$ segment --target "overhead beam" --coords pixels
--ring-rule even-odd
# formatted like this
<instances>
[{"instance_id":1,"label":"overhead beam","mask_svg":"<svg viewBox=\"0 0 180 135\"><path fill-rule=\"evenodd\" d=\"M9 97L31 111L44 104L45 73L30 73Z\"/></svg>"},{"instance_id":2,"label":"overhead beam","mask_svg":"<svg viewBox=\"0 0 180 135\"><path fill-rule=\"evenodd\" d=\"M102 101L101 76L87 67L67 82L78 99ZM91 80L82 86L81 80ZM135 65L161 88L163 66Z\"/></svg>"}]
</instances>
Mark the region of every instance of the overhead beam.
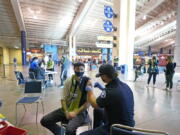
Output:
<instances>
[{"instance_id":1,"label":"overhead beam","mask_svg":"<svg viewBox=\"0 0 180 135\"><path fill-rule=\"evenodd\" d=\"M137 20L141 19L144 15L146 15L152 11L164 2L164 0L158 0L155 5L152 6L146 10L136 17L136 21Z\"/></svg>"},{"instance_id":2,"label":"overhead beam","mask_svg":"<svg viewBox=\"0 0 180 135\"><path fill-rule=\"evenodd\" d=\"M23 17L22 12L20 5L19 0L10 0L11 2L11 4L13 8L16 18L20 31L26 31Z\"/></svg>"},{"instance_id":3,"label":"overhead beam","mask_svg":"<svg viewBox=\"0 0 180 135\"><path fill-rule=\"evenodd\" d=\"M87 16L88 13L94 6L98 0L84 0L77 13L77 15L76 15L70 28L69 35L71 36L75 36L80 26L83 22Z\"/></svg>"}]
</instances>

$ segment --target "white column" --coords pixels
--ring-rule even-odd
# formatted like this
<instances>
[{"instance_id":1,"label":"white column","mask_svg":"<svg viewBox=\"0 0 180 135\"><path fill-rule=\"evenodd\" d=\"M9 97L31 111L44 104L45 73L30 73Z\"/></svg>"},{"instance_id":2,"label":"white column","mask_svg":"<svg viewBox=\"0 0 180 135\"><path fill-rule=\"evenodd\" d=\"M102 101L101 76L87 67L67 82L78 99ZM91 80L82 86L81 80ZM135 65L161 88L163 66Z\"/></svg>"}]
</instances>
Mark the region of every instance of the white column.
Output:
<instances>
[{"instance_id":1,"label":"white column","mask_svg":"<svg viewBox=\"0 0 180 135\"><path fill-rule=\"evenodd\" d=\"M72 53L73 43L72 36L69 36L69 60L72 61Z\"/></svg>"},{"instance_id":2,"label":"white column","mask_svg":"<svg viewBox=\"0 0 180 135\"><path fill-rule=\"evenodd\" d=\"M76 36L73 36L73 51L72 49L73 55L74 60L76 56Z\"/></svg>"},{"instance_id":3,"label":"white column","mask_svg":"<svg viewBox=\"0 0 180 135\"><path fill-rule=\"evenodd\" d=\"M114 0L114 8L116 13L118 14L118 18L115 18L114 20L114 24L118 29L116 33L115 31L115 34L118 38L117 43L117 47L116 52L119 58L119 65L121 65L126 64L128 67L128 72L126 72L126 79L129 80L133 80L133 58L134 46L135 28L135 17L136 5L136 1L134 0ZM118 49L118 53L117 51ZM114 51L113 52L114 54Z\"/></svg>"},{"instance_id":4,"label":"white column","mask_svg":"<svg viewBox=\"0 0 180 135\"><path fill-rule=\"evenodd\" d=\"M72 58L76 56L76 36L69 36L69 58L71 62L72 60Z\"/></svg>"},{"instance_id":5,"label":"white column","mask_svg":"<svg viewBox=\"0 0 180 135\"><path fill-rule=\"evenodd\" d=\"M180 0L178 0L178 5L177 14L177 18L176 29L177 27L176 32L176 41L174 51L174 61L175 61L177 65L176 70L178 72L180 72L180 56L179 58L180 50Z\"/></svg>"}]
</instances>

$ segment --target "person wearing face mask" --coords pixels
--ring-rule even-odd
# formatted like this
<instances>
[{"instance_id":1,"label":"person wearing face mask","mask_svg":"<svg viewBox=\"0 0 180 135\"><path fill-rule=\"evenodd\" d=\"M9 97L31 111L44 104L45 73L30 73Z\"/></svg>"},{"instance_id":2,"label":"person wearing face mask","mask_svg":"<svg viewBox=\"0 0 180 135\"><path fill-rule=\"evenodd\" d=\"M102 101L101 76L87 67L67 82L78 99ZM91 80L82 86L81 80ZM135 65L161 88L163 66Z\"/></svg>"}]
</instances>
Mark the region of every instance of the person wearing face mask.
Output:
<instances>
[{"instance_id":1,"label":"person wearing face mask","mask_svg":"<svg viewBox=\"0 0 180 135\"><path fill-rule=\"evenodd\" d=\"M76 131L76 129L80 126L89 122L87 110L89 104L87 101L87 93L85 90L86 86L87 88L87 83L88 83L90 79L88 77L84 76L85 65L82 63L79 62L74 64L74 70L75 74L73 75L65 81L63 91L63 97L61 101L62 107L48 114L41 119L41 124L45 127L49 129L54 135L61 135L62 127L55 123L59 122L66 123L67 123L66 131L66 135L75 135Z\"/></svg>"},{"instance_id":2,"label":"person wearing face mask","mask_svg":"<svg viewBox=\"0 0 180 135\"><path fill-rule=\"evenodd\" d=\"M35 57L31 60L33 61L30 63L29 73L32 72L33 72L35 77L37 76L37 71L39 67L38 58L39 57ZM28 76L32 79L33 79L35 78L30 75Z\"/></svg>"},{"instance_id":3,"label":"person wearing face mask","mask_svg":"<svg viewBox=\"0 0 180 135\"><path fill-rule=\"evenodd\" d=\"M116 71L113 66L109 64L104 64L106 65L101 65L99 69L99 73L95 76L97 77L101 77L101 78L106 85L105 88L97 83L95 83L95 87L97 87L102 90L102 91L101 95L97 98L95 97L93 92L92 89L92 84L89 80L88 85L85 90L88 91L87 96L87 98L90 104L96 109L100 108L104 108L104 109L107 119L106 123L94 129L80 134L81 135L110 135L110 128L112 124L121 124L133 127L134 125L135 127L134 114L134 99L132 91L127 84L126 84L119 80L118 75Z\"/></svg>"}]
</instances>

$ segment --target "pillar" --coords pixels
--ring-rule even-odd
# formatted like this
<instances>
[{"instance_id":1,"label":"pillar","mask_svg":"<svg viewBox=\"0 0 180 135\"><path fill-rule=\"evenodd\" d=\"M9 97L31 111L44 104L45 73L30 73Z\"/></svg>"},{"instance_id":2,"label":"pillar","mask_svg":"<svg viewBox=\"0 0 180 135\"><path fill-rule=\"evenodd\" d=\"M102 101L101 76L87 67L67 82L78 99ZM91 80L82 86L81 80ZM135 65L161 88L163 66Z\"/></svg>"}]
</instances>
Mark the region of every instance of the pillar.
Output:
<instances>
[{"instance_id":1,"label":"pillar","mask_svg":"<svg viewBox=\"0 0 180 135\"><path fill-rule=\"evenodd\" d=\"M69 60L72 61L72 54L73 42L72 36L69 36Z\"/></svg>"},{"instance_id":2,"label":"pillar","mask_svg":"<svg viewBox=\"0 0 180 135\"><path fill-rule=\"evenodd\" d=\"M110 48L107 48L107 60L109 63L111 55L111 51Z\"/></svg>"},{"instance_id":3,"label":"pillar","mask_svg":"<svg viewBox=\"0 0 180 135\"><path fill-rule=\"evenodd\" d=\"M76 36L73 36L73 48L72 49L73 55L72 55L75 61L76 53Z\"/></svg>"},{"instance_id":4,"label":"pillar","mask_svg":"<svg viewBox=\"0 0 180 135\"><path fill-rule=\"evenodd\" d=\"M163 54L163 48L160 48L160 54Z\"/></svg>"},{"instance_id":5,"label":"pillar","mask_svg":"<svg viewBox=\"0 0 180 135\"><path fill-rule=\"evenodd\" d=\"M180 56L179 58L180 50L180 37L179 39L180 33L180 0L178 0L178 5L177 14L177 18L176 29L177 27L176 32L176 39L174 51L174 60L176 63L176 71L179 72L180 72Z\"/></svg>"},{"instance_id":6,"label":"pillar","mask_svg":"<svg viewBox=\"0 0 180 135\"><path fill-rule=\"evenodd\" d=\"M134 0L114 0L114 12L117 13L117 18L114 18L113 21L114 26L117 27L117 31L114 32L114 36L118 37L117 38L116 43L117 45L118 46L113 48L113 59L116 55L119 59L119 65L123 65L126 64L127 66L126 78L125 79L129 80L133 80L133 58L134 46L135 28L135 17L136 5L136 1Z\"/></svg>"},{"instance_id":7,"label":"pillar","mask_svg":"<svg viewBox=\"0 0 180 135\"><path fill-rule=\"evenodd\" d=\"M71 62L76 55L76 36L69 36L69 58Z\"/></svg>"},{"instance_id":8,"label":"pillar","mask_svg":"<svg viewBox=\"0 0 180 135\"><path fill-rule=\"evenodd\" d=\"M26 32L25 31L21 31L21 44L22 58L22 65L26 65Z\"/></svg>"},{"instance_id":9,"label":"pillar","mask_svg":"<svg viewBox=\"0 0 180 135\"><path fill-rule=\"evenodd\" d=\"M171 54L172 51L171 50L170 48L168 53Z\"/></svg>"},{"instance_id":10,"label":"pillar","mask_svg":"<svg viewBox=\"0 0 180 135\"><path fill-rule=\"evenodd\" d=\"M149 46L148 49L148 56L151 56L152 54L151 50L151 46Z\"/></svg>"}]
</instances>

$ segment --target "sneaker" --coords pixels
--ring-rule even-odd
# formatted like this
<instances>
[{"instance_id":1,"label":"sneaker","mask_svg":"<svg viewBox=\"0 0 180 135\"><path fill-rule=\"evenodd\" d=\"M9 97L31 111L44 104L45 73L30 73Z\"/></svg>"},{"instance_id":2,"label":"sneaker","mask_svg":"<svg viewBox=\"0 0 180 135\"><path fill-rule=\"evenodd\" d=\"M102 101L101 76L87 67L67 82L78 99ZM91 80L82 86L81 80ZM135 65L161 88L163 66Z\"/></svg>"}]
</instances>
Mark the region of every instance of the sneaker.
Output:
<instances>
[{"instance_id":1,"label":"sneaker","mask_svg":"<svg viewBox=\"0 0 180 135\"><path fill-rule=\"evenodd\" d=\"M153 88L155 88L157 86L153 84Z\"/></svg>"},{"instance_id":2,"label":"sneaker","mask_svg":"<svg viewBox=\"0 0 180 135\"><path fill-rule=\"evenodd\" d=\"M63 84L59 84L58 87L60 87L65 86Z\"/></svg>"},{"instance_id":3,"label":"sneaker","mask_svg":"<svg viewBox=\"0 0 180 135\"><path fill-rule=\"evenodd\" d=\"M168 90L167 86L166 88L162 89L164 90Z\"/></svg>"},{"instance_id":4,"label":"sneaker","mask_svg":"<svg viewBox=\"0 0 180 135\"><path fill-rule=\"evenodd\" d=\"M64 88L63 84L62 86L61 84L60 88Z\"/></svg>"},{"instance_id":5,"label":"sneaker","mask_svg":"<svg viewBox=\"0 0 180 135\"><path fill-rule=\"evenodd\" d=\"M147 84L146 87L149 87L149 84Z\"/></svg>"}]
</instances>

